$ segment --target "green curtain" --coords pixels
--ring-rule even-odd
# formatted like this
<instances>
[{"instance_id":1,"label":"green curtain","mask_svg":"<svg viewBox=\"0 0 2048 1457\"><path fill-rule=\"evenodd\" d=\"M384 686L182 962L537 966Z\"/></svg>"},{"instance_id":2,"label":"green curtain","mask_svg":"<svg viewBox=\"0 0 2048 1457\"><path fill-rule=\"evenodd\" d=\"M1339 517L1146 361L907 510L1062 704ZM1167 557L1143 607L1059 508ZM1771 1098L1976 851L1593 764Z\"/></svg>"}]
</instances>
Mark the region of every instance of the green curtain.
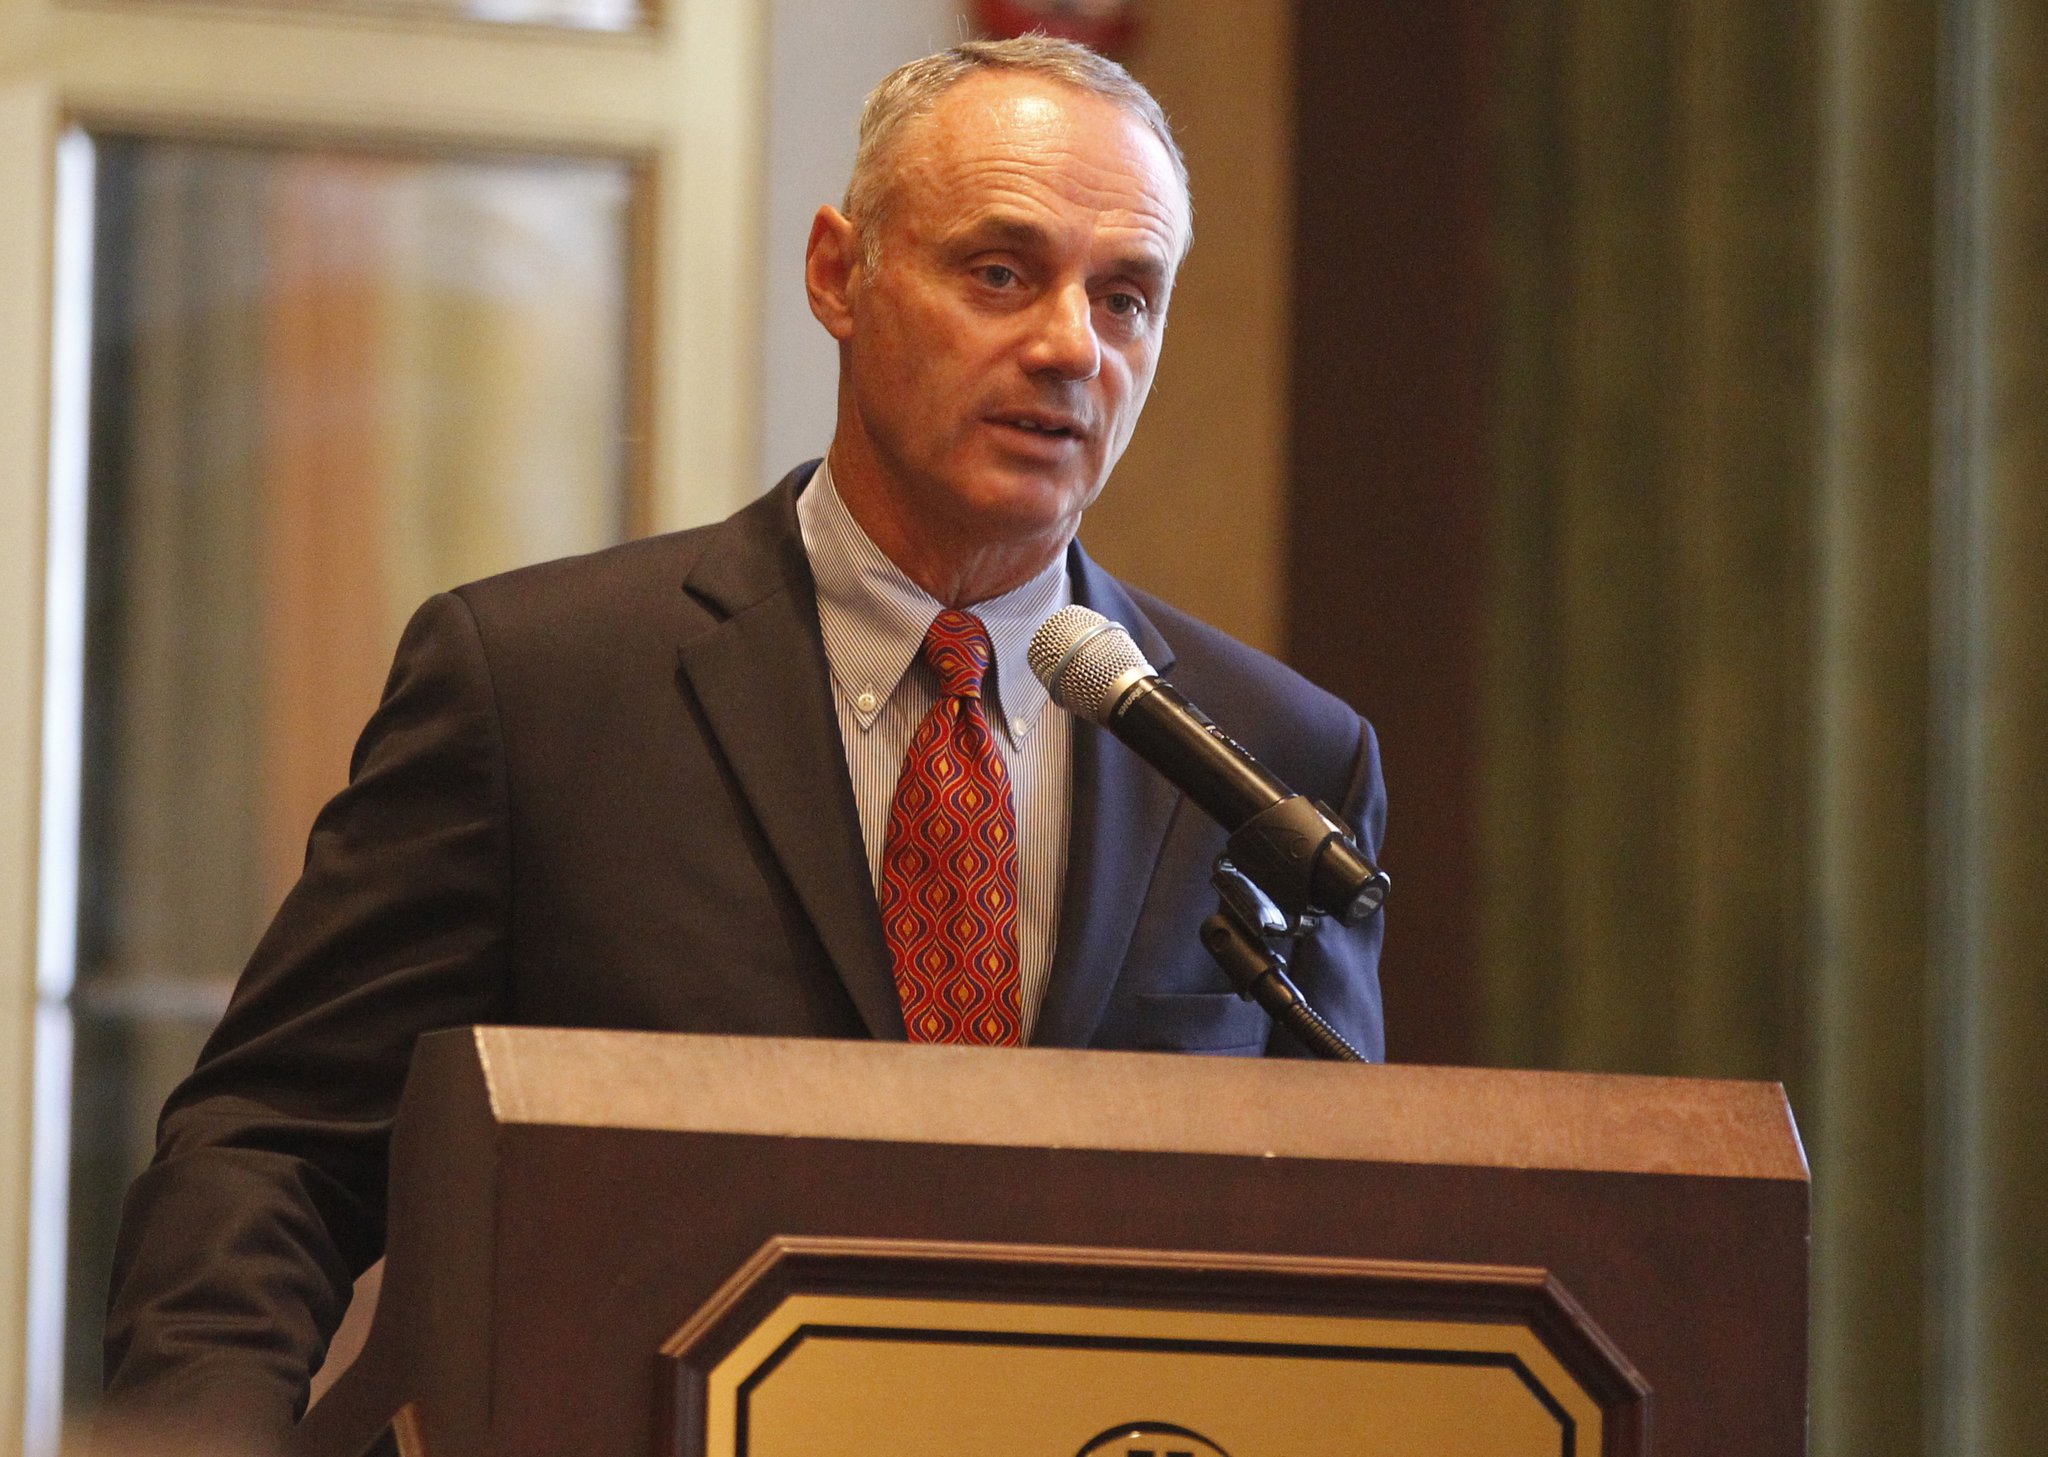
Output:
<instances>
[{"instance_id":1,"label":"green curtain","mask_svg":"<svg viewBox=\"0 0 2048 1457\"><path fill-rule=\"evenodd\" d=\"M1813 1449L1821 1454L1960 1453L2005 1457L2048 1450L2048 1420L2028 1397L2048 1379L2048 1121L2037 1108L2048 998L2048 261L2048 2L1763 1L1545 0L1505 8L1501 78L1499 445L1487 686L1485 965L1492 1055L1522 1065L1777 1078L1789 1084L1815 1170Z\"/></svg>"}]
</instances>

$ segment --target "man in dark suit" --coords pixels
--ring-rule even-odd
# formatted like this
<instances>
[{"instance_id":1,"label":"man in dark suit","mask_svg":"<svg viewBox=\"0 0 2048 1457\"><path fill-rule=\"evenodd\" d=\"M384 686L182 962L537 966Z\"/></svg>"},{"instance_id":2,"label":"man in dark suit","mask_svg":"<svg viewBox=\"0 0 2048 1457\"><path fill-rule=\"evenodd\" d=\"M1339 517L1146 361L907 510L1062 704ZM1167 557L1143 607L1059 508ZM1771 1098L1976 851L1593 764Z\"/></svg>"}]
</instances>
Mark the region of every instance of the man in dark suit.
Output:
<instances>
[{"instance_id":1,"label":"man in dark suit","mask_svg":"<svg viewBox=\"0 0 2048 1457\"><path fill-rule=\"evenodd\" d=\"M952 51L898 71L871 98L846 210L820 209L806 264L813 309L842 351L838 418L830 454L722 524L509 574L434 598L412 621L343 791L315 823L304 873L263 940L198 1068L167 1106L156 1160L130 1193L108 1332L110 1401L262 1446L284 1432L359 1274L381 1251L387 1135L414 1041L427 1030L485 1020L751 1034L963 1040L1052 1046L1300 1054L1224 978L1196 939L1222 834L1114 739L1053 709L1020 661L1031 627L1069 600L1123 623L1148 658L1294 786L1339 807L1375 853L1385 811L1372 732L1354 712L1274 662L1107 576L1072 540L1127 441L1149 388L1190 223L1184 171L1156 104L1119 69L1077 48L1035 39ZM1298 978L1329 1019L1374 1057L1380 1049L1377 917L1356 930L1329 926L1297 963ZM968 861L930 805L958 792L981 811Z\"/></svg>"}]
</instances>

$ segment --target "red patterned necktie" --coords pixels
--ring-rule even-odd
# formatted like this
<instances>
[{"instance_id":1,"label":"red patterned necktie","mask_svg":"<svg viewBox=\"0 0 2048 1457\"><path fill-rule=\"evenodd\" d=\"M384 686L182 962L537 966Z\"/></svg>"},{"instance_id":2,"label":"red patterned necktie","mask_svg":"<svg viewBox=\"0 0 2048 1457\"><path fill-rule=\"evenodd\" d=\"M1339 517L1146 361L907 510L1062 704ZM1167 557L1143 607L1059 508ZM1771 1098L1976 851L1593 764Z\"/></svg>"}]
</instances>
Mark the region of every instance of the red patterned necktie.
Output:
<instances>
[{"instance_id":1,"label":"red patterned necktie","mask_svg":"<svg viewBox=\"0 0 2048 1457\"><path fill-rule=\"evenodd\" d=\"M1015 1045L1021 1040L1017 926L1017 863L1015 816L1009 775L995 744L980 692L993 651L984 624L967 613L949 609L940 613L927 632L921 654L939 678L939 696L912 738L891 807L883 858L880 907L909 1038L913 1041Z\"/></svg>"}]
</instances>

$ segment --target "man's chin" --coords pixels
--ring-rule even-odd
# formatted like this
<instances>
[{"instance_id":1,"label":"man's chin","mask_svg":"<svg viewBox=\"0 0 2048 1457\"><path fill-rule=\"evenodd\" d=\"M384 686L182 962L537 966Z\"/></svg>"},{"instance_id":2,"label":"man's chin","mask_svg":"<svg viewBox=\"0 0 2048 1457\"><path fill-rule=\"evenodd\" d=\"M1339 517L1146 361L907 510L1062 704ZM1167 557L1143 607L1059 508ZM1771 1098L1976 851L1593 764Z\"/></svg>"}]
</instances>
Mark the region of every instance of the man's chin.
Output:
<instances>
[{"instance_id":1,"label":"man's chin","mask_svg":"<svg viewBox=\"0 0 2048 1457\"><path fill-rule=\"evenodd\" d=\"M960 476L956 496L988 514L1051 520L1068 515L1078 515L1100 492L1102 481L1093 458L1082 458L1077 451L1072 457L1053 461L1029 459L1005 452L972 467Z\"/></svg>"},{"instance_id":2,"label":"man's chin","mask_svg":"<svg viewBox=\"0 0 2048 1457\"><path fill-rule=\"evenodd\" d=\"M1027 474L1005 474L979 481L958 497L967 505L970 525L986 533L991 542L1002 540L1023 541L1042 538L1068 539L1077 528L1082 513L1100 491L1093 483Z\"/></svg>"}]
</instances>

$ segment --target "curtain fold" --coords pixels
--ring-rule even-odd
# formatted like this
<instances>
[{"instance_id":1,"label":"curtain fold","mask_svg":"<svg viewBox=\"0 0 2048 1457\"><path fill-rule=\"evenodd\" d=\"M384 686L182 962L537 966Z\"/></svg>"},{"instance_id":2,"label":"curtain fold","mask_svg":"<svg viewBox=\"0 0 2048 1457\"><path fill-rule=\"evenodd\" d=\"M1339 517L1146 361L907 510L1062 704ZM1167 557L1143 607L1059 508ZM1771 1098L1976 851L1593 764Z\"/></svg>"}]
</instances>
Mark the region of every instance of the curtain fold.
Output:
<instances>
[{"instance_id":1,"label":"curtain fold","mask_svg":"<svg viewBox=\"0 0 2048 1457\"><path fill-rule=\"evenodd\" d=\"M1925 0L1882 0L1823 7L1822 140L1820 447L1814 495L1820 547L1815 593L1823 624L1813 668L1818 750L1812 765L1814 922L1812 1088L1806 1134L1815 1172L1814 1433L1818 1453L1920 1453L1928 1398L1929 1175L1925 1138L1932 1086L1929 972L1931 626L1930 622L1934 358L1937 14Z\"/></svg>"},{"instance_id":2,"label":"curtain fold","mask_svg":"<svg viewBox=\"0 0 2048 1457\"><path fill-rule=\"evenodd\" d=\"M2048 1206L2048 1117L2043 1116L2042 1050L2048 1040L2048 670L2048 170L2048 4L2041 0L1968 0L1951 8L1944 40L1946 144L1941 241L1944 302L1936 569L1938 865L1934 986L1940 1007L1931 1159L1938 1188L1934 1339L1940 1398L1930 1423L1930 1450L1982 1457L2048 1451L2048 1256L2040 1212Z\"/></svg>"},{"instance_id":3,"label":"curtain fold","mask_svg":"<svg viewBox=\"0 0 2048 1457\"><path fill-rule=\"evenodd\" d=\"M1503 357L1487 703L1485 960L1494 1055L1541 1065L1795 1077L1802 1011L1805 826L1799 803L1810 714L1799 693L1811 631L1809 485L1812 438L1812 49L1809 29L1777 7L1557 0L1508 13L1502 192Z\"/></svg>"},{"instance_id":4,"label":"curtain fold","mask_svg":"<svg viewBox=\"0 0 2048 1457\"><path fill-rule=\"evenodd\" d=\"M2048 430L2048 4L2041 0L1694 0L1549 0L1504 14L1501 421L1488 700L1486 964L1493 1055L1522 1064L1777 1078L1789 1084L1814 1166L1813 1450L1825 1457L2019 1457L2048 1449L2039 1393L2048 1378L2048 1135L2039 1052L2048 1034Z\"/></svg>"}]
</instances>

